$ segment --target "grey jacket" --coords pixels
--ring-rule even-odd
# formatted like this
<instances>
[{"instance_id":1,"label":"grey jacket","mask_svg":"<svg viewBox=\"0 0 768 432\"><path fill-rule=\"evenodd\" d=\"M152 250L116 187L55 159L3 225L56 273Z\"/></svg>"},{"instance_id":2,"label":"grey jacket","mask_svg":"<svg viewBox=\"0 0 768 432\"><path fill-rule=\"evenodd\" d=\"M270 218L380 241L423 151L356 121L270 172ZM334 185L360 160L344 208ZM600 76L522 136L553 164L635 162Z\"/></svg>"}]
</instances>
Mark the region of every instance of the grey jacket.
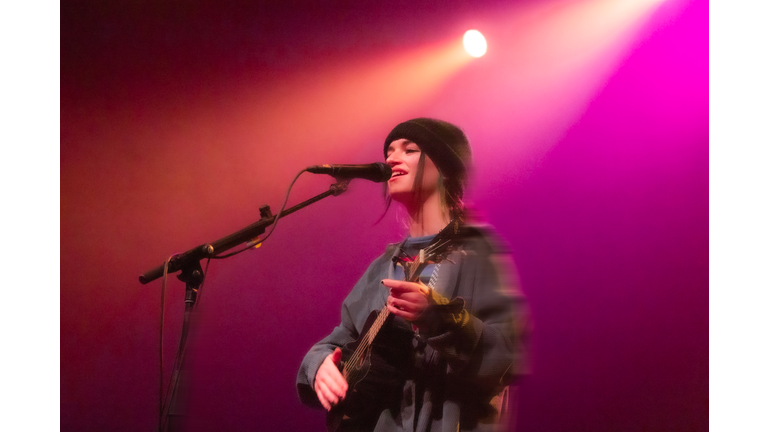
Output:
<instances>
[{"instance_id":1,"label":"grey jacket","mask_svg":"<svg viewBox=\"0 0 768 432\"><path fill-rule=\"evenodd\" d=\"M377 432L390 431L424 432L505 430L514 420L510 415L508 404L510 386L529 372L528 338L531 326L527 302L521 291L510 255L495 234L488 227L472 227L470 237L463 242L461 250L453 253L442 264L428 308L417 323L419 331L413 332L411 324L396 316L391 325L410 331L417 363L405 382L399 402L382 408L364 429ZM297 378L297 389L301 403L322 408L314 391L314 378L321 363L335 349L355 340L359 335L371 311L379 310L385 305L388 292L380 283L382 279L391 278L393 271L392 257L398 252L398 245L392 244L373 262L343 302L340 323L331 334L313 346L302 361Z\"/></svg>"}]
</instances>

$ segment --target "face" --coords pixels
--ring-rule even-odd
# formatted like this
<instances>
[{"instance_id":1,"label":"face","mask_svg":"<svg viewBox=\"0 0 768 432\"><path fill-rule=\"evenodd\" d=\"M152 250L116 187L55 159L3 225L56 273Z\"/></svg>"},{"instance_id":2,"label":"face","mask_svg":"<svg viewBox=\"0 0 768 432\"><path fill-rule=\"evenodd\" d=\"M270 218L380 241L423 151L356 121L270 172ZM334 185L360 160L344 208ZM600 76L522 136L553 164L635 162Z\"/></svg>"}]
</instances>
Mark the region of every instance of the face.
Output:
<instances>
[{"instance_id":1,"label":"face","mask_svg":"<svg viewBox=\"0 0 768 432\"><path fill-rule=\"evenodd\" d=\"M391 143L388 148L386 162L392 169L393 173L387 184L389 193L393 200L403 203L409 202L415 198L414 182L418 169L419 160L422 152L418 145L406 139L399 139ZM439 171L429 157L425 155L424 171L421 186L421 197L426 200L430 196L437 193L438 187Z\"/></svg>"}]
</instances>

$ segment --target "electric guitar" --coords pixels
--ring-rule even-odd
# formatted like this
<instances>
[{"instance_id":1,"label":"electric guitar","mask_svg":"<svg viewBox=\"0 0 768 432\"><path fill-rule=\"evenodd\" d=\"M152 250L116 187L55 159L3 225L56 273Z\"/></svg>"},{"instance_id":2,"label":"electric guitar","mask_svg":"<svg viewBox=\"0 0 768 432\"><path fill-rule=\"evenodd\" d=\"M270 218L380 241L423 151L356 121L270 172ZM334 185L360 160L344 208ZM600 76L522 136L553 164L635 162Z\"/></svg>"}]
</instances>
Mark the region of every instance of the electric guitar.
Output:
<instances>
[{"instance_id":1,"label":"electric guitar","mask_svg":"<svg viewBox=\"0 0 768 432\"><path fill-rule=\"evenodd\" d=\"M342 426L355 429L361 426L360 422L369 421L376 418L376 413L381 411L388 402L397 401L413 362L412 330L386 324L392 319L386 305L379 311L373 310L367 319L359 337L342 348L342 361L338 366L348 384L348 389L345 399L341 401L327 413L326 425L328 432L335 432ZM439 233L431 243L412 259L392 258L404 267L405 281L416 282L427 265L440 263L455 249L460 229L459 221L453 221Z\"/></svg>"}]
</instances>

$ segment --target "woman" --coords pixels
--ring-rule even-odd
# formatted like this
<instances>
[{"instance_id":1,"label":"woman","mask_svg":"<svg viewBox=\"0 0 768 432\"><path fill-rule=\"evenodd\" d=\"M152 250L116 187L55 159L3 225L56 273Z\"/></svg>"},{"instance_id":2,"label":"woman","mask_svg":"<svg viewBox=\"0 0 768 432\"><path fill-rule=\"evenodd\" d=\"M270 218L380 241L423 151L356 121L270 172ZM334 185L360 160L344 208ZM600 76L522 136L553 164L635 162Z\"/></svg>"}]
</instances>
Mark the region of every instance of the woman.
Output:
<instances>
[{"instance_id":1,"label":"woman","mask_svg":"<svg viewBox=\"0 0 768 432\"><path fill-rule=\"evenodd\" d=\"M389 245L384 253L373 262L342 304L342 321L330 335L312 347L301 364L297 381L299 396L303 403L330 410L350 396L346 409L352 417L342 423L338 430L417 431L495 430L508 424L508 386L528 371L526 342L529 324L526 302L516 283L510 260L490 229L467 224L463 199L472 153L465 135L458 127L440 120L419 118L398 124L384 141L384 156L394 172L387 183L388 199L403 205L408 217L408 237L399 244ZM339 370L343 347L354 341L362 334L369 315L385 306L393 317L374 339L373 361L384 371L378 375L369 372L372 382L359 383L352 391ZM447 259L426 267L415 282L403 281L403 266L392 261L407 261L435 241L435 237L445 238L452 234L454 247ZM366 401L356 405L351 401L355 398ZM381 377L394 378L384 385Z\"/></svg>"}]
</instances>

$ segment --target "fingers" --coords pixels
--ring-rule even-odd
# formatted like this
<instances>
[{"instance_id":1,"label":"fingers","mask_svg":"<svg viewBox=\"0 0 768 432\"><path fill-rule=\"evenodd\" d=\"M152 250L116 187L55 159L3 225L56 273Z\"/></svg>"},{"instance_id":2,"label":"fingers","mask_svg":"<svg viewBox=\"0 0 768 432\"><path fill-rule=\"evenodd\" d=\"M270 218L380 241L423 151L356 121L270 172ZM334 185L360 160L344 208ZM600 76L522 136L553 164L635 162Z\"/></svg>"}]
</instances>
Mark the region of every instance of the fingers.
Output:
<instances>
[{"instance_id":1,"label":"fingers","mask_svg":"<svg viewBox=\"0 0 768 432\"><path fill-rule=\"evenodd\" d=\"M340 399L343 399L343 395L341 396L330 388L327 381L321 379L317 379L315 383L315 389L318 399L323 406L326 410L330 410L332 406L338 403Z\"/></svg>"},{"instance_id":2,"label":"fingers","mask_svg":"<svg viewBox=\"0 0 768 432\"><path fill-rule=\"evenodd\" d=\"M326 393L326 398L334 403L336 403L345 396L347 388L347 383L338 371L335 366L331 366L335 369L335 373L332 369L329 371L325 364L324 364L318 372L316 382L322 386L321 390Z\"/></svg>"},{"instance_id":3,"label":"fingers","mask_svg":"<svg viewBox=\"0 0 768 432\"><path fill-rule=\"evenodd\" d=\"M390 313L403 318L409 321L414 321L422 314L429 304L428 297L430 288L421 283L408 282L389 279L383 279L382 284L390 289L390 295L387 300L387 307Z\"/></svg>"},{"instance_id":4,"label":"fingers","mask_svg":"<svg viewBox=\"0 0 768 432\"><path fill-rule=\"evenodd\" d=\"M341 349L337 347L332 354L331 362L335 364L333 365L337 365L341 360L342 354Z\"/></svg>"},{"instance_id":5,"label":"fingers","mask_svg":"<svg viewBox=\"0 0 768 432\"><path fill-rule=\"evenodd\" d=\"M316 375L314 388L321 404L328 410L345 397L348 386L346 381L336 365L341 359L341 350L337 348L334 352L328 355L320 366Z\"/></svg>"},{"instance_id":6,"label":"fingers","mask_svg":"<svg viewBox=\"0 0 768 432\"><path fill-rule=\"evenodd\" d=\"M385 286L388 287L393 294L416 293L424 296L428 295L429 287L420 282L411 282L388 279L385 279L380 282Z\"/></svg>"},{"instance_id":7,"label":"fingers","mask_svg":"<svg viewBox=\"0 0 768 432\"><path fill-rule=\"evenodd\" d=\"M387 304L392 306L396 309L410 311L412 312L418 309L421 309L421 303L418 298L398 297L394 295L390 295L387 299Z\"/></svg>"},{"instance_id":8,"label":"fingers","mask_svg":"<svg viewBox=\"0 0 768 432\"><path fill-rule=\"evenodd\" d=\"M416 291L418 290L417 286L418 284L414 282L410 282L390 279L382 279L381 283L391 289L403 290L408 291Z\"/></svg>"},{"instance_id":9,"label":"fingers","mask_svg":"<svg viewBox=\"0 0 768 432\"><path fill-rule=\"evenodd\" d=\"M324 408L329 411L332 407L332 403L328 398L333 396L327 389L325 385L318 381L316 381L315 386L315 390L317 394L318 399Z\"/></svg>"},{"instance_id":10,"label":"fingers","mask_svg":"<svg viewBox=\"0 0 768 432\"><path fill-rule=\"evenodd\" d=\"M328 387L330 391L336 395L341 399L343 399L349 386L337 366L341 360L342 354L340 349L336 348L332 354L327 357L326 362L330 362L329 367L325 368L324 373L326 379L325 383Z\"/></svg>"},{"instance_id":11,"label":"fingers","mask_svg":"<svg viewBox=\"0 0 768 432\"><path fill-rule=\"evenodd\" d=\"M424 311L428 307L428 303L425 297L419 295L411 296L411 299L402 297L395 297L394 294L388 297L387 302L387 307L390 313L403 318L409 321L415 321Z\"/></svg>"},{"instance_id":12,"label":"fingers","mask_svg":"<svg viewBox=\"0 0 768 432\"><path fill-rule=\"evenodd\" d=\"M417 314L403 308L398 308L397 306L393 306L390 302L386 305L388 309L391 314L402 317L408 321L414 321L421 314Z\"/></svg>"},{"instance_id":13,"label":"fingers","mask_svg":"<svg viewBox=\"0 0 768 432\"><path fill-rule=\"evenodd\" d=\"M418 293L409 292L405 293L401 293L393 291L391 292L389 297L397 302L407 305L408 304L416 304L427 303L426 297Z\"/></svg>"},{"instance_id":14,"label":"fingers","mask_svg":"<svg viewBox=\"0 0 768 432\"><path fill-rule=\"evenodd\" d=\"M324 381L320 381L316 383L317 389L318 398L326 410L329 410L340 401L340 397L328 387Z\"/></svg>"}]
</instances>

